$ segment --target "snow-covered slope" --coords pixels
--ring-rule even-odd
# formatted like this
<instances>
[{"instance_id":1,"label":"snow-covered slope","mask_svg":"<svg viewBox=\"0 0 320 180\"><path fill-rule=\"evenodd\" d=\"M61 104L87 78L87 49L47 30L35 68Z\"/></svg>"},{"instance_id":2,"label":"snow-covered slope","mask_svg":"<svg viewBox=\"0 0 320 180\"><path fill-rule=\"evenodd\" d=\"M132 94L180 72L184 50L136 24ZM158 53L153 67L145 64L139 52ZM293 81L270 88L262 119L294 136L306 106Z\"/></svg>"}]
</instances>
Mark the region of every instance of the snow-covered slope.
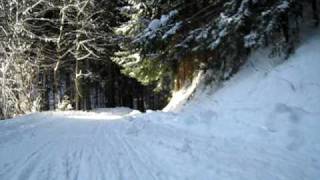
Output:
<instances>
[{"instance_id":1,"label":"snow-covered slope","mask_svg":"<svg viewBox=\"0 0 320 180\"><path fill-rule=\"evenodd\" d=\"M100 109L95 112L55 112L39 113L21 117L12 120L0 122L0 180L145 180L153 179L174 180L206 180L210 179L227 180L315 180L320 178L320 32L307 39L290 59L279 65L279 61L266 58L266 53L262 51L254 54L248 64L233 78L216 91L209 88L200 92L178 112L171 111L165 112L161 111L142 114L125 108L111 109ZM172 108L179 106L179 102L173 102Z\"/></svg>"},{"instance_id":2,"label":"snow-covered slope","mask_svg":"<svg viewBox=\"0 0 320 180\"><path fill-rule=\"evenodd\" d=\"M217 90L210 88L201 92L197 92L195 96L178 114L174 114L174 122L170 117L165 122L174 126L190 131L195 134L213 138L209 143L217 149L207 161L219 162L212 170L204 171L211 174L214 170L220 172L208 177L217 177L217 179L298 179L320 179L320 55L320 35L319 30L309 34L293 56L285 61L278 59L269 59L267 51L259 51L253 54L248 62L237 75ZM159 116L159 123L163 123L164 116L154 112L150 117ZM176 110L173 106L172 111Z\"/></svg>"}]
</instances>

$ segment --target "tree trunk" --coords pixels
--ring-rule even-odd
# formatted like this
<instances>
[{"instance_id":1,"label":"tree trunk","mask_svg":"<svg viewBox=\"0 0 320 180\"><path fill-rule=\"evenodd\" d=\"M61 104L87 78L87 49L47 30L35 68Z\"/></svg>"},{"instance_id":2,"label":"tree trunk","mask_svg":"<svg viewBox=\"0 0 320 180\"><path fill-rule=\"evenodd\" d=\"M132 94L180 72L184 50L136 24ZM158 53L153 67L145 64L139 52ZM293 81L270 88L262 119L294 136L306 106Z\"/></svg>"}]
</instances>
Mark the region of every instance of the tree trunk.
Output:
<instances>
[{"instance_id":1,"label":"tree trunk","mask_svg":"<svg viewBox=\"0 0 320 180\"><path fill-rule=\"evenodd\" d=\"M313 13L313 17L315 22L315 26L318 27L319 25L319 20L320 22L318 11L318 4L317 0L312 0L312 5Z\"/></svg>"},{"instance_id":2,"label":"tree trunk","mask_svg":"<svg viewBox=\"0 0 320 180\"><path fill-rule=\"evenodd\" d=\"M80 78L78 76L80 72L79 69L79 62L80 61L76 60L75 78L75 108L76 110L80 110L80 102L81 98L80 85L80 80L79 80Z\"/></svg>"},{"instance_id":3,"label":"tree trunk","mask_svg":"<svg viewBox=\"0 0 320 180\"><path fill-rule=\"evenodd\" d=\"M4 63L2 66L3 70L2 74L3 74L2 82L2 86L1 93L2 99L1 97L2 102L0 102L2 105L1 110L3 118L6 119L7 117L7 106L6 104L7 100L5 92L6 90L5 91L6 83L6 71Z\"/></svg>"},{"instance_id":4,"label":"tree trunk","mask_svg":"<svg viewBox=\"0 0 320 180\"><path fill-rule=\"evenodd\" d=\"M48 74L47 75L45 71L43 74L43 80L42 84L43 82L42 88L44 91L44 95L43 110L48 110L50 109L49 96L50 91L49 88L49 81L50 83L49 79Z\"/></svg>"},{"instance_id":5,"label":"tree trunk","mask_svg":"<svg viewBox=\"0 0 320 180\"><path fill-rule=\"evenodd\" d=\"M110 86L106 88L107 90L106 95L107 93L108 102L108 106L111 107L115 107L115 91L114 93L115 87L115 67L114 65L110 63L109 68L109 82L105 84L108 86L108 85Z\"/></svg>"},{"instance_id":6,"label":"tree trunk","mask_svg":"<svg viewBox=\"0 0 320 180\"><path fill-rule=\"evenodd\" d=\"M57 74L55 70L53 73L53 83L52 87L53 97L53 109L56 109L57 101L56 102L57 98L56 99L58 90L58 85Z\"/></svg>"},{"instance_id":7,"label":"tree trunk","mask_svg":"<svg viewBox=\"0 0 320 180\"><path fill-rule=\"evenodd\" d=\"M98 82L95 86L95 108L98 108L100 106L99 99L99 93L100 95L99 86Z\"/></svg>"}]
</instances>

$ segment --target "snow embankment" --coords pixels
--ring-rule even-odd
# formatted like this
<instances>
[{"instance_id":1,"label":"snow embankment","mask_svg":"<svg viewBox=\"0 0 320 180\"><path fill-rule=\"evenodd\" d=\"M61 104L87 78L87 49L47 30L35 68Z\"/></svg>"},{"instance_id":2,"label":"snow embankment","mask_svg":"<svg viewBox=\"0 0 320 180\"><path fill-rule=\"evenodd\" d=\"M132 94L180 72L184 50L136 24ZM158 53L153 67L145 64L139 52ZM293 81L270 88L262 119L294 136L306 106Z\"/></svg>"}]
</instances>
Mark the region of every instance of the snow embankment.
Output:
<instances>
[{"instance_id":1,"label":"snow embankment","mask_svg":"<svg viewBox=\"0 0 320 180\"><path fill-rule=\"evenodd\" d=\"M318 128L320 124L320 34L317 33L306 40L288 60L272 59L268 58L268 53L264 51L259 51L253 54L248 62L237 75L229 81L225 82L219 90L213 92L211 89L206 90L191 101L184 107L180 114L187 116L179 118L187 124L192 123L198 124L204 123L205 128L218 128L213 131L221 131L222 134L229 133L219 126L220 122L223 127L229 123L233 125L240 124L253 126L256 125L271 131L276 132L295 126L302 128L313 123ZM307 133L311 133L315 127L312 125ZM314 132L319 138L320 133Z\"/></svg>"},{"instance_id":2,"label":"snow embankment","mask_svg":"<svg viewBox=\"0 0 320 180\"><path fill-rule=\"evenodd\" d=\"M208 89L197 95L177 114L166 122L187 130L202 136L213 137L211 142L218 151L209 159L218 163L214 169L220 169L220 172L232 171L231 175L222 176L215 174L222 179L284 179L288 180L299 179L306 179L311 180L320 178L320 57L320 35L318 31L305 40L297 50L288 60L270 59L266 51L259 51L253 54L249 61L236 76L222 85L219 90ZM164 120L158 112L159 120ZM157 116L156 113L150 116Z\"/></svg>"}]
</instances>

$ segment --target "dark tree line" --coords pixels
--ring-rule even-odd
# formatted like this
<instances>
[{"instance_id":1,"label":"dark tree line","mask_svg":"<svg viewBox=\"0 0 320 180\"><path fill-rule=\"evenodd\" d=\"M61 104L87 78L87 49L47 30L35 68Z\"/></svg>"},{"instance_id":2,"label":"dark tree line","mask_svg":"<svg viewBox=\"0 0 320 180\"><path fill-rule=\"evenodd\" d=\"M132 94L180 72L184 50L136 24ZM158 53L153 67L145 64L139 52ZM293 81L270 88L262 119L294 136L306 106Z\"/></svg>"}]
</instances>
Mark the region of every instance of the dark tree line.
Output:
<instances>
[{"instance_id":1,"label":"dark tree line","mask_svg":"<svg viewBox=\"0 0 320 180\"><path fill-rule=\"evenodd\" d=\"M114 30L130 18L120 10L129 4L125 1L117 0L100 1L96 0L19 0L17 1L3 0L0 5L0 47L1 69L0 75L1 79L1 94L0 116L6 118L16 114L20 114L33 111L59 109L67 109L86 110L94 108L105 107L126 106L142 110L147 108L156 109L163 107L167 100L163 93L154 93L152 85L145 86L133 79L122 74L119 66L111 60L115 53L120 50L119 43L122 39Z\"/></svg>"}]
</instances>

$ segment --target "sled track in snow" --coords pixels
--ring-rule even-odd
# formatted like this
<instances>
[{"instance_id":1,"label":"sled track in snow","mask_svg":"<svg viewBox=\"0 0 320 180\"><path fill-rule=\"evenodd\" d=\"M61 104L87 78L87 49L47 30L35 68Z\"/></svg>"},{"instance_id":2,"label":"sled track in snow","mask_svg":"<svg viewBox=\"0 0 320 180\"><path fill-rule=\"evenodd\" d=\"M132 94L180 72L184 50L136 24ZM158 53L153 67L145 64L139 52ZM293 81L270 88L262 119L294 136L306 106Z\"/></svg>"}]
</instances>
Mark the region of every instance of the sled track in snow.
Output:
<instances>
[{"instance_id":1,"label":"sled track in snow","mask_svg":"<svg viewBox=\"0 0 320 180\"><path fill-rule=\"evenodd\" d=\"M191 179L204 180L217 178L222 179L251 179L268 180L264 177L279 180L299 180L317 175L320 159L315 153L307 156L298 151L305 145L295 141L285 142L281 148L276 144L271 144L274 134L281 134L283 131L269 131L268 124L263 128L253 124L246 130L248 135L255 133L255 140L230 135L210 133L206 134L195 132L174 123L167 123L151 120L147 117L141 116L129 117L125 115L116 118L112 114L103 116L93 113L74 115L54 113L45 113L39 115L35 115L23 120L11 120L0 122L0 180L145 180L186 180ZM225 128L231 131L240 130L248 125L244 123ZM175 115L166 115L159 113L162 118L169 118L176 119ZM295 131L284 135L297 139ZM311 156L313 161L309 164L308 160ZM302 169L301 163L309 169ZM194 114L189 117L196 117Z\"/></svg>"}]
</instances>

